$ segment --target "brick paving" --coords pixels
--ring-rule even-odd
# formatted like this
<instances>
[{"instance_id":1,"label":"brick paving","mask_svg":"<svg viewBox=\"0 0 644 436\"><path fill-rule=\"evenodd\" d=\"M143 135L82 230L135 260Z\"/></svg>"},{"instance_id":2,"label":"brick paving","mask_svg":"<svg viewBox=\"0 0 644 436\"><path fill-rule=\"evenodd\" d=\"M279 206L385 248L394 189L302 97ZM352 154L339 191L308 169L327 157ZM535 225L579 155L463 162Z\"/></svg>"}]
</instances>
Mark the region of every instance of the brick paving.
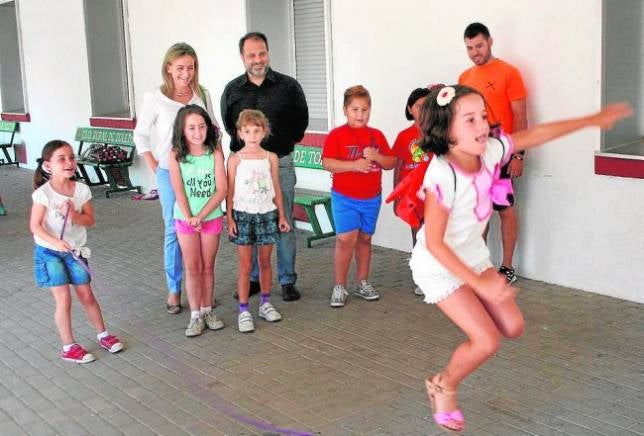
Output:
<instances>
[{"instance_id":1,"label":"brick paving","mask_svg":"<svg viewBox=\"0 0 644 436\"><path fill-rule=\"evenodd\" d=\"M98 278L95 289L109 327L126 343L126 351L113 356L101 350L80 306L74 302L73 319L76 339L98 358L95 363L79 366L59 359L59 340L53 322L54 301L49 292L35 288L32 277L32 241L27 222L32 172L3 166L0 170L0 192L10 213L0 219L0 435L278 435L273 427L321 435L433 435L442 433L432 425L422 384L423 378L443 365L462 335L440 312L411 294L412 284L406 263L407 253L375 247L372 280L383 296L379 302L366 302L351 298L344 309L332 309L327 305L332 283L333 240L318 242L306 250L301 237L297 263L302 300L291 303L282 302L278 291L273 300L285 319L274 325L256 319L256 333L243 335L236 330L236 302L231 296L236 278L235 248L223 237L217 261L217 315L225 321L227 328L190 339L183 335L189 314L174 316L165 313L165 288L161 265L161 222L158 201L131 201L128 194L116 194L106 200L102 188L93 188L97 226L89 231L89 245L93 250L91 264ZM644 313L642 305L522 278L519 282L519 301L528 323L525 335L517 341L505 341L497 356L464 381L459 398L468 420L467 435L644 435Z\"/></svg>"}]
</instances>

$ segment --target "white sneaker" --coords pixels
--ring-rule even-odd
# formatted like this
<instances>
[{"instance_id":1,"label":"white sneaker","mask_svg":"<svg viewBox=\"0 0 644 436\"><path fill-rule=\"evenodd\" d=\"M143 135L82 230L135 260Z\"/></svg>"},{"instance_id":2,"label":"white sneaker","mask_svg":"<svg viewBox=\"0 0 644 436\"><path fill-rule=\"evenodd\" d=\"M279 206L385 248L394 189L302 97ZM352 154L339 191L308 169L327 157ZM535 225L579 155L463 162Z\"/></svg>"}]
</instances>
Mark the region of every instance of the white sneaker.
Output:
<instances>
[{"instance_id":1,"label":"white sneaker","mask_svg":"<svg viewBox=\"0 0 644 436\"><path fill-rule=\"evenodd\" d=\"M258 313L259 317L264 319L269 322L276 322L281 320L282 318L281 314L278 312L270 302L266 302L259 307Z\"/></svg>"},{"instance_id":2,"label":"white sneaker","mask_svg":"<svg viewBox=\"0 0 644 436\"><path fill-rule=\"evenodd\" d=\"M238 319L238 328L241 333L248 333L254 331L254 324L252 316L249 311L244 311L239 314Z\"/></svg>"},{"instance_id":3,"label":"white sneaker","mask_svg":"<svg viewBox=\"0 0 644 436\"><path fill-rule=\"evenodd\" d=\"M224 323L220 319L219 320L213 312L209 312L205 314L204 313L203 317L205 324L209 330L218 330L223 328L224 327Z\"/></svg>"},{"instance_id":4,"label":"white sneaker","mask_svg":"<svg viewBox=\"0 0 644 436\"><path fill-rule=\"evenodd\" d=\"M424 294L420 287L416 286L413 292L415 296L424 296Z\"/></svg>"},{"instance_id":5,"label":"white sneaker","mask_svg":"<svg viewBox=\"0 0 644 436\"><path fill-rule=\"evenodd\" d=\"M380 297L377 291L373 287L370 283L365 280L361 280L354 292L354 296L355 295L369 301L378 300Z\"/></svg>"},{"instance_id":6,"label":"white sneaker","mask_svg":"<svg viewBox=\"0 0 644 436\"><path fill-rule=\"evenodd\" d=\"M185 335L188 337L193 337L201 335L205 327L204 319L200 317L195 318L191 318L188 326L185 331Z\"/></svg>"},{"instance_id":7,"label":"white sneaker","mask_svg":"<svg viewBox=\"0 0 644 436\"><path fill-rule=\"evenodd\" d=\"M332 291L330 302L331 307L343 307L348 297L348 293L343 285L335 285Z\"/></svg>"}]
</instances>

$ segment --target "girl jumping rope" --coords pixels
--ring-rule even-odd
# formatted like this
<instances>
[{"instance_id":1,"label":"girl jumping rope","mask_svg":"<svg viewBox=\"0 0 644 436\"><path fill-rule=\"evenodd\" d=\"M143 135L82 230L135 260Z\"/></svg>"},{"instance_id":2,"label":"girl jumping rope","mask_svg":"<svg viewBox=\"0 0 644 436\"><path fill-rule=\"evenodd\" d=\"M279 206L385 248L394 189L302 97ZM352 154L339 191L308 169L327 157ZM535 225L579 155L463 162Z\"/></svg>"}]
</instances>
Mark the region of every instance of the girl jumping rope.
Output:
<instances>
[{"instance_id":1,"label":"girl jumping rope","mask_svg":"<svg viewBox=\"0 0 644 436\"><path fill-rule=\"evenodd\" d=\"M509 135L501 133L491 137L483 97L471 88L454 85L434 90L427 96L421 119L424 149L435 154L425 174L423 184L424 196L424 222L431 224L420 229L410 263L414 280L422 290L427 303L433 303L465 333L468 339L455 349L446 367L424 381L432 405L434 421L446 430L460 432L465 427L465 420L457 404L456 391L460 382L498 350L501 336L513 338L520 336L524 329L524 319L515 299L515 291L493 267L482 235L492 211L492 203L504 204L512 187L499 178L500 166L507 162L512 153L539 145L586 127L611 128L615 122L630 115L632 109L626 104L610 105L593 115L545 124Z\"/></svg>"},{"instance_id":2,"label":"girl jumping rope","mask_svg":"<svg viewBox=\"0 0 644 436\"><path fill-rule=\"evenodd\" d=\"M254 244L258 246L258 261L260 273L260 302L258 316L270 322L280 321L282 317L270 302L270 293L272 281L272 272L270 262L272 248L279 238L279 232L288 232L290 227L285 217L279 180L278 159L276 154L264 150L261 146L262 141L270 134L268 119L261 111L246 109L240 113L236 124L237 132L243 144L242 148L228 158L228 175L227 220L230 240L238 246L239 270L237 285L239 298L239 308L238 327L240 332L245 333L254 331L253 317L248 310L249 286L252 264L252 253Z\"/></svg>"},{"instance_id":3,"label":"girl jumping rope","mask_svg":"<svg viewBox=\"0 0 644 436\"><path fill-rule=\"evenodd\" d=\"M221 231L223 227L223 213L220 206L226 195L227 183L224 165L224 158L219 146L219 135L208 114L203 108L197 105L188 105L179 110L174 125L172 154L169 164L171 183L176 199L174 211L175 228L183 257L186 271L186 289L191 312L190 320L185 332L186 337L199 336L206 326L213 331L223 328L225 324L212 312L215 278L214 269Z\"/></svg>"},{"instance_id":4,"label":"girl jumping rope","mask_svg":"<svg viewBox=\"0 0 644 436\"><path fill-rule=\"evenodd\" d=\"M95 357L74 341L71 322L71 303L70 284L74 286L78 297L92 325L96 328L98 341L101 347L112 353L120 352L124 347L117 337L108 333L105 327L100 307L91 289L89 271L80 262L87 264L88 250L85 246L86 240L86 227L94 226L94 216L90 190L86 185L73 180L77 164L72 147L64 141L52 140L45 145L34 176L34 191L32 195L33 203L30 220L30 230L34 235L35 245L34 252L35 280L38 287L51 289L56 303L55 320L63 345L61 357L65 360L80 363L90 363Z\"/></svg>"}]
</instances>

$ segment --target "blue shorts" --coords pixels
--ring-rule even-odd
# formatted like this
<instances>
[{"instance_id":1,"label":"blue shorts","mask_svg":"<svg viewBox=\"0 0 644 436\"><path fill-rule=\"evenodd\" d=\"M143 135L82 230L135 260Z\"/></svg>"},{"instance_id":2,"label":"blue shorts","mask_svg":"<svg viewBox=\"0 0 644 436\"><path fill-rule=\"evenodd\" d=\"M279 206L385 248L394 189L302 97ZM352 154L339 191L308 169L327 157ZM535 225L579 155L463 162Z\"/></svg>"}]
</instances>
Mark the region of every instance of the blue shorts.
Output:
<instances>
[{"instance_id":1,"label":"blue shorts","mask_svg":"<svg viewBox=\"0 0 644 436\"><path fill-rule=\"evenodd\" d=\"M381 194L369 199L358 199L349 197L336 192L332 190L331 195L332 212L336 233L344 233L359 230L365 234L374 235L377 221L381 204Z\"/></svg>"},{"instance_id":2,"label":"blue shorts","mask_svg":"<svg viewBox=\"0 0 644 436\"><path fill-rule=\"evenodd\" d=\"M79 285L90 283L90 276L70 253L61 252L40 246L36 244L34 248L34 275L36 283L38 287L47 288L68 284ZM87 260L81 259L87 264Z\"/></svg>"}]
</instances>

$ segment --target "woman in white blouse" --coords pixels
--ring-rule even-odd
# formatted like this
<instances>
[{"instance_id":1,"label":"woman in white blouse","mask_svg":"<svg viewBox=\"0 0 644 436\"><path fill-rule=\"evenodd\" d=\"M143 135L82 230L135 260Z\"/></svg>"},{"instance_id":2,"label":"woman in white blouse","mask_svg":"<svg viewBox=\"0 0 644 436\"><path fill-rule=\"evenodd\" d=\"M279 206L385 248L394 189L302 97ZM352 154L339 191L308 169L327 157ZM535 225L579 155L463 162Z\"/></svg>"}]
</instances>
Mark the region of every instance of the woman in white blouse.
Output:
<instances>
[{"instance_id":1,"label":"woman in white blouse","mask_svg":"<svg viewBox=\"0 0 644 436\"><path fill-rule=\"evenodd\" d=\"M173 126L177 112L187 104L196 104L205 108L214 122L213 106L208 91L199 84L198 58L193 48L185 43L176 43L168 49L163 60L162 71L163 84L158 88L146 93L141 111L138 115L137 124L133 134L138 154L142 156L151 170L156 173L157 185L165 228L164 255L164 264L168 289L166 308L169 314L178 314L181 310L182 258L174 227L173 216L173 209L175 198L170 180L168 161L172 144Z\"/></svg>"}]
</instances>

